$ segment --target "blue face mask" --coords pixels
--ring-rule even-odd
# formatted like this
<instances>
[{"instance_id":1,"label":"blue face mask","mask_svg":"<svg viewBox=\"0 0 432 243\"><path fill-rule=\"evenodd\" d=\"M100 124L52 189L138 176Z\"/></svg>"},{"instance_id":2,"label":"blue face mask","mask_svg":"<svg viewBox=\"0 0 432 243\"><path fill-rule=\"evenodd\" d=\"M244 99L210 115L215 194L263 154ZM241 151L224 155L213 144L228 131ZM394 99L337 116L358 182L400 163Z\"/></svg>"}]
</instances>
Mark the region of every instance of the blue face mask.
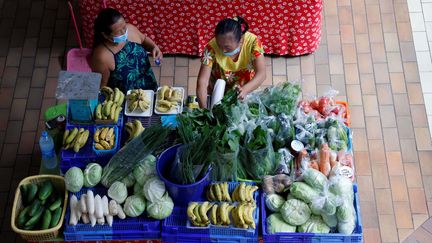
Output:
<instances>
[{"instance_id":1,"label":"blue face mask","mask_svg":"<svg viewBox=\"0 0 432 243\"><path fill-rule=\"evenodd\" d=\"M118 36L113 37L113 42L116 43L121 43L127 41L128 35L128 30L127 28L125 34Z\"/></svg>"},{"instance_id":2,"label":"blue face mask","mask_svg":"<svg viewBox=\"0 0 432 243\"><path fill-rule=\"evenodd\" d=\"M239 53L240 51L240 46L238 47L234 50L231 52L223 52L224 55L227 56L231 57Z\"/></svg>"}]
</instances>

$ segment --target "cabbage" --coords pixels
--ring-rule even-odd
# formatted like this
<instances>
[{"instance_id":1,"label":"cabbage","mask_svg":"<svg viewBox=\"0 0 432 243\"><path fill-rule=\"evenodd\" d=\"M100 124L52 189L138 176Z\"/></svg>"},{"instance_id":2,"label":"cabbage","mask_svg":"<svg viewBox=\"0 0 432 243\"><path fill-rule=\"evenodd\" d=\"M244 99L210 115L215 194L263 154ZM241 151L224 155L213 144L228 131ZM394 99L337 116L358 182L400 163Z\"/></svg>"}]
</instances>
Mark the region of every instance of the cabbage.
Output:
<instances>
[{"instance_id":1,"label":"cabbage","mask_svg":"<svg viewBox=\"0 0 432 243\"><path fill-rule=\"evenodd\" d=\"M131 187L135 184L135 179L133 173L130 173L129 175L122 179L122 181L128 188Z\"/></svg>"},{"instance_id":2,"label":"cabbage","mask_svg":"<svg viewBox=\"0 0 432 243\"><path fill-rule=\"evenodd\" d=\"M307 203L309 203L313 200L319 196L319 193L307 184L302 182L294 182L290 187L290 191L291 195L298 199L299 199Z\"/></svg>"},{"instance_id":3,"label":"cabbage","mask_svg":"<svg viewBox=\"0 0 432 243\"><path fill-rule=\"evenodd\" d=\"M310 218L311 212L307 204L300 200L294 199L288 199L282 206L280 210L280 212L282 216L285 221L286 222L291 225L301 225L307 221Z\"/></svg>"},{"instance_id":4,"label":"cabbage","mask_svg":"<svg viewBox=\"0 0 432 243\"><path fill-rule=\"evenodd\" d=\"M306 222L298 227L298 232L313 233L329 233L330 231L330 229L320 216L312 215Z\"/></svg>"},{"instance_id":5,"label":"cabbage","mask_svg":"<svg viewBox=\"0 0 432 243\"><path fill-rule=\"evenodd\" d=\"M356 224L355 219L353 220L339 222L337 225L338 227L338 232L342 234L346 234L347 235L352 234L356 226Z\"/></svg>"},{"instance_id":6,"label":"cabbage","mask_svg":"<svg viewBox=\"0 0 432 243\"><path fill-rule=\"evenodd\" d=\"M281 207L285 202L284 198L281 196L277 194L267 194L265 199L265 203L267 207L267 208L273 212L278 212Z\"/></svg>"},{"instance_id":7,"label":"cabbage","mask_svg":"<svg viewBox=\"0 0 432 243\"><path fill-rule=\"evenodd\" d=\"M144 184L143 191L144 196L145 194L146 199L152 202L157 202L155 201L161 200L166 191L165 185L163 181L162 181L157 177L152 177Z\"/></svg>"},{"instance_id":8,"label":"cabbage","mask_svg":"<svg viewBox=\"0 0 432 243\"><path fill-rule=\"evenodd\" d=\"M153 155L149 155L139 162L133 171L133 173L134 177L139 184L144 185L147 180L148 179L153 176L157 174L156 169L156 159Z\"/></svg>"},{"instance_id":9,"label":"cabbage","mask_svg":"<svg viewBox=\"0 0 432 243\"><path fill-rule=\"evenodd\" d=\"M139 184L140 183L135 183L133 189L133 194L136 195L140 195L144 196L143 191L143 185Z\"/></svg>"},{"instance_id":10,"label":"cabbage","mask_svg":"<svg viewBox=\"0 0 432 243\"><path fill-rule=\"evenodd\" d=\"M336 215L337 214L329 215L325 214L321 214L323 221L330 227L336 227L338 223L338 221Z\"/></svg>"},{"instance_id":11,"label":"cabbage","mask_svg":"<svg viewBox=\"0 0 432 243\"><path fill-rule=\"evenodd\" d=\"M335 196L333 193L329 192L325 189L324 192L320 194L320 196L312 200L310 206L311 209L314 214L318 215L323 214L332 215L336 213L336 208L342 203L340 198Z\"/></svg>"},{"instance_id":12,"label":"cabbage","mask_svg":"<svg viewBox=\"0 0 432 243\"><path fill-rule=\"evenodd\" d=\"M163 197L159 200L155 202L150 202L147 206L147 214L151 217L159 220L164 219L171 215L171 214L173 210L174 204L168 193L165 193Z\"/></svg>"},{"instance_id":13,"label":"cabbage","mask_svg":"<svg viewBox=\"0 0 432 243\"><path fill-rule=\"evenodd\" d=\"M102 168L99 164L95 163L88 163L84 171L84 186L87 187L93 187L97 185L100 182L102 173Z\"/></svg>"},{"instance_id":14,"label":"cabbage","mask_svg":"<svg viewBox=\"0 0 432 243\"><path fill-rule=\"evenodd\" d=\"M339 222L342 221L355 221L356 219L356 212L352 201L348 200L343 200L343 201L342 205L337 208L337 212L336 214Z\"/></svg>"},{"instance_id":15,"label":"cabbage","mask_svg":"<svg viewBox=\"0 0 432 243\"><path fill-rule=\"evenodd\" d=\"M348 200L353 201L354 197L353 184L351 180L344 176L335 176L330 179L329 184L329 191L330 191L336 195L342 197L346 198Z\"/></svg>"},{"instance_id":16,"label":"cabbage","mask_svg":"<svg viewBox=\"0 0 432 243\"><path fill-rule=\"evenodd\" d=\"M328 181L326 176L319 171L311 168L307 168L302 175L305 182L314 189L319 190L323 190L326 185L327 185Z\"/></svg>"},{"instance_id":17,"label":"cabbage","mask_svg":"<svg viewBox=\"0 0 432 243\"><path fill-rule=\"evenodd\" d=\"M124 212L127 216L132 217L137 217L141 215L145 210L146 206L145 198L141 196L136 195L132 195L127 198L123 207Z\"/></svg>"},{"instance_id":18,"label":"cabbage","mask_svg":"<svg viewBox=\"0 0 432 243\"><path fill-rule=\"evenodd\" d=\"M117 181L113 183L108 190L108 196L112 199L116 201L117 203L121 204L124 202L128 195L127 189L125 184L121 182Z\"/></svg>"},{"instance_id":19,"label":"cabbage","mask_svg":"<svg viewBox=\"0 0 432 243\"><path fill-rule=\"evenodd\" d=\"M281 214L279 213L273 213L266 219L267 225L267 231L269 234L282 233L289 233L296 232L296 226L293 226L289 224L284 221Z\"/></svg>"},{"instance_id":20,"label":"cabbage","mask_svg":"<svg viewBox=\"0 0 432 243\"><path fill-rule=\"evenodd\" d=\"M80 168L76 167L71 167L66 173L64 177L66 189L71 192L79 192L83 186L84 184L84 177L82 172Z\"/></svg>"}]
</instances>

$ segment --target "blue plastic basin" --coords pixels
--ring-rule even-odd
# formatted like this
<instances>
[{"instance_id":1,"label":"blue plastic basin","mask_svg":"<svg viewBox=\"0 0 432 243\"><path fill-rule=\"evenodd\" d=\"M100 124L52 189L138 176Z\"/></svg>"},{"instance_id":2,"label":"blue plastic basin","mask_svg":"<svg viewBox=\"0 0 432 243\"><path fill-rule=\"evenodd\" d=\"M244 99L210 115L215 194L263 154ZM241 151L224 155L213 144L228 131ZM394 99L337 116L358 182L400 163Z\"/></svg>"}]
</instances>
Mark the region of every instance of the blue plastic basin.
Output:
<instances>
[{"instance_id":1,"label":"blue plastic basin","mask_svg":"<svg viewBox=\"0 0 432 243\"><path fill-rule=\"evenodd\" d=\"M175 205L184 206L188 205L189 202L193 201L197 201L203 198L203 196L206 187L207 187L211 180L210 175L211 170L209 169L205 176L200 180L192 184L185 185L179 184L174 183L167 179L166 176L171 168L172 164L175 159L176 153L181 144L177 144L165 150L159 157L157 161L156 167L159 178L164 182L167 190L173 201Z\"/></svg>"}]
</instances>

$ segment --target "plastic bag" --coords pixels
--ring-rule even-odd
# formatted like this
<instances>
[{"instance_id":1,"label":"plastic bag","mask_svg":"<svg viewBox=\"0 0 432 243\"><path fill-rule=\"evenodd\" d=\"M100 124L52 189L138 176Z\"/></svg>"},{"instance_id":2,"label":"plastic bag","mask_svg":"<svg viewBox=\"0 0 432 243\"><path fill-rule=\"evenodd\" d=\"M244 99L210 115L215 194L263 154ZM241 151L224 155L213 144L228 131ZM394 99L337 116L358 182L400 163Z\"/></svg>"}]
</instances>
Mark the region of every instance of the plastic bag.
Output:
<instances>
[{"instance_id":1,"label":"plastic bag","mask_svg":"<svg viewBox=\"0 0 432 243\"><path fill-rule=\"evenodd\" d=\"M285 192L291 185L293 182L290 176L289 176L285 174L280 174L272 176L268 175L267 175L263 177L263 182L262 186L264 191L266 194L281 193Z\"/></svg>"},{"instance_id":2,"label":"plastic bag","mask_svg":"<svg viewBox=\"0 0 432 243\"><path fill-rule=\"evenodd\" d=\"M184 151L189 149L189 145L183 145L177 148L176 156L171 168L169 176L170 180L174 182L174 183L183 184L183 179L178 175L183 175L183 168L181 160L181 156ZM196 181L200 175L203 169L204 165L205 164L199 164L197 165L193 165L193 175Z\"/></svg>"},{"instance_id":3,"label":"plastic bag","mask_svg":"<svg viewBox=\"0 0 432 243\"><path fill-rule=\"evenodd\" d=\"M301 91L300 85L288 82L284 82L276 86L271 87L266 89L262 92L260 94L261 99L266 108L273 114L285 114L291 116L293 116L296 110L297 104Z\"/></svg>"},{"instance_id":4,"label":"plastic bag","mask_svg":"<svg viewBox=\"0 0 432 243\"><path fill-rule=\"evenodd\" d=\"M237 181L238 177L237 173L239 160L238 159L239 149L235 150L237 151L231 152L227 152L223 153L218 151L214 154L213 162L215 166L213 167L212 174L212 179L215 181Z\"/></svg>"},{"instance_id":5,"label":"plastic bag","mask_svg":"<svg viewBox=\"0 0 432 243\"><path fill-rule=\"evenodd\" d=\"M311 206L311 211L316 212L320 212L317 214L334 215L336 212L337 207L342 204L342 198L333 194L333 193L329 192L328 187L328 185L326 185L323 191L316 197L311 200L310 208Z\"/></svg>"},{"instance_id":6,"label":"plastic bag","mask_svg":"<svg viewBox=\"0 0 432 243\"><path fill-rule=\"evenodd\" d=\"M278 157L278 165L274 173L275 174L289 174L290 172L290 165L291 165L294 158L294 156L290 153L288 149L282 148L278 150L277 159Z\"/></svg>"}]
</instances>

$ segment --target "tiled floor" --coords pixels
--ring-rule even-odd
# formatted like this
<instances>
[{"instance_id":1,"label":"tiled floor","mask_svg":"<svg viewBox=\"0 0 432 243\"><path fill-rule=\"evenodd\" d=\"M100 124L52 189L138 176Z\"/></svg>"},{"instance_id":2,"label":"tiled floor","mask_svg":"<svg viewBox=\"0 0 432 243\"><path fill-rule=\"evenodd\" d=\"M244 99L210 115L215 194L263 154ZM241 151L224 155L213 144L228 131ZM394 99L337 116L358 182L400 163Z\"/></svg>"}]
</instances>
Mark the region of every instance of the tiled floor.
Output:
<instances>
[{"instance_id":1,"label":"tiled floor","mask_svg":"<svg viewBox=\"0 0 432 243\"><path fill-rule=\"evenodd\" d=\"M429 212L432 208L432 145L423 93L428 106L432 101L432 85L421 81L431 78L429 61L417 63L417 59L430 60L425 50L423 29L417 29L422 19L417 13L409 14L407 0L325 0L322 42L317 52L311 55L293 58L281 57L267 57L267 86L288 80L302 80L304 94L321 95L331 87L339 91L338 98L350 102L357 180L359 187L365 242L401 242L418 228L413 237L422 242L432 242L430 226L426 224L419 228L429 217ZM2 242L22 241L10 229L11 206L16 185L24 177L38 172L40 156L37 141L44 124L41 119L46 108L56 103L55 90L58 72L64 65L64 55L69 48L76 46L72 30L69 25L69 17L65 1L47 0L0 0L0 200L0 222ZM184 86L190 94L194 93L199 64L198 58L178 57L166 57L161 67L155 67L154 70L161 84ZM416 54L416 46L422 47L420 54ZM419 69L428 73L419 75ZM415 32L413 39L412 28Z\"/></svg>"}]
</instances>

